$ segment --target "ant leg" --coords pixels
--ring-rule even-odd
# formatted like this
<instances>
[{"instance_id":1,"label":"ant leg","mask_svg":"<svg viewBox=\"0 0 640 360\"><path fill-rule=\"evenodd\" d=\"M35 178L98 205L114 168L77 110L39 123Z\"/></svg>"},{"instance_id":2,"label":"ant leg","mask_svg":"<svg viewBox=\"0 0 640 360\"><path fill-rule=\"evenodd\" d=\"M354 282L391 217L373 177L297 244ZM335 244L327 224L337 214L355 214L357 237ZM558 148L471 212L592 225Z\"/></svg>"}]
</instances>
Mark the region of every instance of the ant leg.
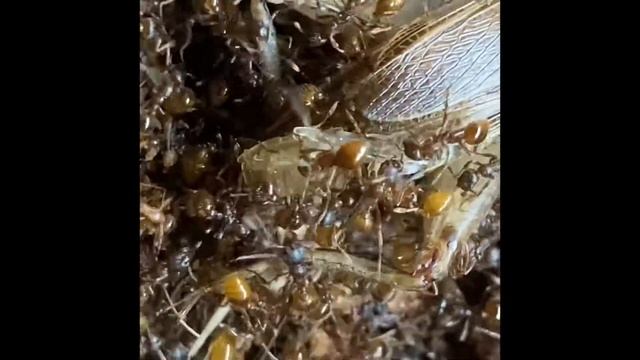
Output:
<instances>
[{"instance_id":1,"label":"ant leg","mask_svg":"<svg viewBox=\"0 0 640 360\"><path fill-rule=\"evenodd\" d=\"M476 331L488 336L494 339L500 340L500 334L489 330L479 326L478 326L474 328L474 331Z\"/></svg>"},{"instance_id":2,"label":"ant leg","mask_svg":"<svg viewBox=\"0 0 640 360\"><path fill-rule=\"evenodd\" d=\"M161 45L161 42L158 42L158 43L155 50L156 50L156 52L160 53L164 51L169 51L169 49L175 45L174 41L169 41L171 42L168 42L163 45Z\"/></svg>"},{"instance_id":3,"label":"ant leg","mask_svg":"<svg viewBox=\"0 0 640 360\"><path fill-rule=\"evenodd\" d=\"M185 41L185 43L181 46L180 50L180 54L181 62L184 63L184 52L189 45L191 44L192 38L192 27L194 22L193 20L189 20L186 24L187 28L187 35Z\"/></svg>"},{"instance_id":4,"label":"ant leg","mask_svg":"<svg viewBox=\"0 0 640 360\"><path fill-rule=\"evenodd\" d=\"M463 200L458 207L458 210L464 212L463 208L466 203L470 200L470 197L468 196L463 196Z\"/></svg>"},{"instance_id":5,"label":"ant leg","mask_svg":"<svg viewBox=\"0 0 640 360\"><path fill-rule=\"evenodd\" d=\"M329 119L335 112L339 103L339 101L335 101L332 105L328 111L326 116L323 120L323 122Z\"/></svg>"},{"instance_id":6,"label":"ant leg","mask_svg":"<svg viewBox=\"0 0 640 360\"><path fill-rule=\"evenodd\" d=\"M458 177L451 168L450 166L445 167L447 168L447 169L455 179L456 178Z\"/></svg>"},{"instance_id":7,"label":"ant leg","mask_svg":"<svg viewBox=\"0 0 640 360\"><path fill-rule=\"evenodd\" d=\"M477 197L481 195L485 189L489 186L490 182L491 181L487 181L483 187L479 191L469 190L471 191L468 191L472 193L474 197ZM462 209L462 206L467 202L471 200L471 197L467 197L461 204L459 208L460 209Z\"/></svg>"},{"instance_id":8,"label":"ant leg","mask_svg":"<svg viewBox=\"0 0 640 360\"><path fill-rule=\"evenodd\" d=\"M360 186L364 186L364 177L362 169L362 167L358 167L355 171L355 177L358 182Z\"/></svg>"},{"instance_id":9,"label":"ant leg","mask_svg":"<svg viewBox=\"0 0 640 360\"><path fill-rule=\"evenodd\" d=\"M465 212L465 210L463 210L464 205L468 202L472 200L472 196L475 197L476 197L480 194L478 193L477 193L473 190L462 191L461 195L463 199L458 208L459 211Z\"/></svg>"},{"instance_id":10,"label":"ant leg","mask_svg":"<svg viewBox=\"0 0 640 360\"><path fill-rule=\"evenodd\" d=\"M335 28L337 27L333 26L331 32L329 36L329 39L332 47L336 50L342 54L345 54L345 50L341 49L338 43L335 39L334 37L336 33L335 30Z\"/></svg>"},{"instance_id":11,"label":"ant leg","mask_svg":"<svg viewBox=\"0 0 640 360\"><path fill-rule=\"evenodd\" d=\"M292 49L293 37L294 36L285 36L283 37L288 38L288 44L287 49L291 50Z\"/></svg>"},{"instance_id":12,"label":"ant leg","mask_svg":"<svg viewBox=\"0 0 640 360\"><path fill-rule=\"evenodd\" d=\"M467 169L470 165L474 163L474 161L473 160L469 160L461 169L461 171L463 171Z\"/></svg>"},{"instance_id":13,"label":"ant leg","mask_svg":"<svg viewBox=\"0 0 640 360\"><path fill-rule=\"evenodd\" d=\"M470 329L470 317L465 317L464 323L462 331L459 336L458 341L463 342L465 342L467 339L469 335Z\"/></svg>"},{"instance_id":14,"label":"ant leg","mask_svg":"<svg viewBox=\"0 0 640 360\"><path fill-rule=\"evenodd\" d=\"M363 51L363 53L365 53L367 49L366 46L366 42L364 38L364 35L361 29L358 28L358 36L362 45Z\"/></svg>"},{"instance_id":15,"label":"ant leg","mask_svg":"<svg viewBox=\"0 0 640 360\"><path fill-rule=\"evenodd\" d=\"M487 153L480 153L476 151L473 151L474 154L480 156L486 157L490 159L489 162L489 163L493 163L497 162L498 158L496 155Z\"/></svg>"},{"instance_id":16,"label":"ant leg","mask_svg":"<svg viewBox=\"0 0 640 360\"><path fill-rule=\"evenodd\" d=\"M382 220L382 216L379 207L375 205L376 228L378 243L378 258L377 267L378 279L381 280L382 257L383 249L383 243Z\"/></svg>"},{"instance_id":17,"label":"ant leg","mask_svg":"<svg viewBox=\"0 0 640 360\"><path fill-rule=\"evenodd\" d=\"M452 175L456 178L458 178L470 165L475 163L475 161L474 160L470 160L466 163L465 163L457 174L454 173L450 166L447 166L447 168Z\"/></svg>"},{"instance_id":18,"label":"ant leg","mask_svg":"<svg viewBox=\"0 0 640 360\"><path fill-rule=\"evenodd\" d=\"M321 121L317 124L313 126L313 127L318 129L322 127L330 117L334 114L336 110L338 105L339 105L339 101L335 101L330 108L327 113Z\"/></svg>"},{"instance_id":19,"label":"ant leg","mask_svg":"<svg viewBox=\"0 0 640 360\"><path fill-rule=\"evenodd\" d=\"M299 74L301 70L299 66L292 60L288 58L283 58L284 62L294 71Z\"/></svg>"},{"instance_id":20,"label":"ant leg","mask_svg":"<svg viewBox=\"0 0 640 360\"><path fill-rule=\"evenodd\" d=\"M275 22L276 17L279 15L282 10L283 9L279 9L275 11L274 11L272 15L271 16L271 21L274 22Z\"/></svg>"},{"instance_id":21,"label":"ant leg","mask_svg":"<svg viewBox=\"0 0 640 360\"><path fill-rule=\"evenodd\" d=\"M426 293L429 295L438 296L439 294L439 290L435 281L432 281L430 285L427 289ZM432 291L430 290L433 289Z\"/></svg>"},{"instance_id":22,"label":"ant leg","mask_svg":"<svg viewBox=\"0 0 640 360\"><path fill-rule=\"evenodd\" d=\"M293 23L294 29L295 27L297 31L298 30L301 34L305 34L299 22L298 21L294 21Z\"/></svg>"},{"instance_id":23,"label":"ant leg","mask_svg":"<svg viewBox=\"0 0 640 360\"><path fill-rule=\"evenodd\" d=\"M348 109L345 109L345 113L357 132L361 135L365 135L364 134L358 125L357 122L351 113Z\"/></svg>"},{"instance_id":24,"label":"ant leg","mask_svg":"<svg viewBox=\"0 0 640 360\"><path fill-rule=\"evenodd\" d=\"M157 52L160 53L164 51L166 51L166 66L171 66L172 62L171 55L171 47L175 46L175 43L176 42L172 41L162 46L157 46Z\"/></svg>"},{"instance_id":25,"label":"ant leg","mask_svg":"<svg viewBox=\"0 0 640 360\"><path fill-rule=\"evenodd\" d=\"M330 176L326 184L326 188L327 198L322 211L315 224L314 229L318 229L317 228L326 215L328 211L330 202L331 202L331 194L332 196L331 188L333 185L334 180L337 172L337 167L333 166L331 170Z\"/></svg>"},{"instance_id":26,"label":"ant leg","mask_svg":"<svg viewBox=\"0 0 640 360\"><path fill-rule=\"evenodd\" d=\"M458 144L465 152L468 156L472 156L473 154L473 152L467 148L467 147L463 140L460 140Z\"/></svg>"},{"instance_id":27,"label":"ant leg","mask_svg":"<svg viewBox=\"0 0 640 360\"><path fill-rule=\"evenodd\" d=\"M484 164L478 161L473 161L473 164L479 166L484 166L489 164ZM490 160L489 163L491 162Z\"/></svg>"},{"instance_id":28,"label":"ant leg","mask_svg":"<svg viewBox=\"0 0 640 360\"><path fill-rule=\"evenodd\" d=\"M484 186L483 186L479 192L475 193L476 196L478 196L489 186L490 182L491 181L487 181Z\"/></svg>"},{"instance_id":29,"label":"ant leg","mask_svg":"<svg viewBox=\"0 0 640 360\"><path fill-rule=\"evenodd\" d=\"M449 89L448 87L446 91L445 100L443 114L443 119L441 127L438 129L437 136L439 137L446 128L446 126L448 122L448 109L449 93Z\"/></svg>"},{"instance_id":30,"label":"ant leg","mask_svg":"<svg viewBox=\"0 0 640 360\"><path fill-rule=\"evenodd\" d=\"M432 185L437 183L440 178L444 172L444 167L434 171L437 172L431 181L431 183ZM452 170L447 166L446 168L453 174Z\"/></svg>"},{"instance_id":31,"label":"ant leg","mask_svg":"<svg viewBox=\"0 0 640 360\"><path fill-rule=\"evenodd\" d=\"M467 211L463 209L464 205L466 205L470 200L471 202L472 197L470 196L465 196L463 200L460 205L459 204L458 210L462 212L466 212ZM471 193L475 196L477 196L475 192L473 192Z\"/></svg>"}]
</instances>

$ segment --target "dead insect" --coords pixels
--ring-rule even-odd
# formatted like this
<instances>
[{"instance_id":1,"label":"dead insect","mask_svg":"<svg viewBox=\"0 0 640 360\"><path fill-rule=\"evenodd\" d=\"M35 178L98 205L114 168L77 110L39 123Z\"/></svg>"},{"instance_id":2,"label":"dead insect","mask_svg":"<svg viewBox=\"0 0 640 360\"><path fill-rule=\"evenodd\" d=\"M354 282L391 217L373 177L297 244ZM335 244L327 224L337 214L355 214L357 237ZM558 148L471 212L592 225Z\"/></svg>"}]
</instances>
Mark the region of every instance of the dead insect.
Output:
<instances>
[{"instance_id":1,"label":"dead insect","mask_svg":"<svg viewBox=\"0 0 640 360\"><path fill-rule=\"evenodd\" d=\"M383 46L373 51L376 57L375 71L360 81L352 97L363 117L368 119L370 127L391 130L414 123L432 123L442 116L442 110L448 96L452 116L464 123L499 113L500 65L500 1L488 5L473 1L465 1L463 5L453 11L449 8L439 9L431 16L421 18L402 28ZM397 3L392 1L381 5Z\"/></svg>"}]
</instances>

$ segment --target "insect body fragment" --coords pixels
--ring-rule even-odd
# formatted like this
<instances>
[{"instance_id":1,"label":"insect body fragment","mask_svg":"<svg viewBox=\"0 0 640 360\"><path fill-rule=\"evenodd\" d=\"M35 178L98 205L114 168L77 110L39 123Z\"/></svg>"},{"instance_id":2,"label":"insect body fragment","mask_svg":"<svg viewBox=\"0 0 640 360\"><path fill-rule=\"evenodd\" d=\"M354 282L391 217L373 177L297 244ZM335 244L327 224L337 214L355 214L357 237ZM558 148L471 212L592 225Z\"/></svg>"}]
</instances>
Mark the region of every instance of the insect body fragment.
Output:
<instances>
[{"instance_id":1,"label":"insect body fragment","mask_svg":"<svg viewBox=\"0 0 640 360\"><path fill-rule=\"evenodd\" d=\"M362 87L363 91L356 99L365 117L371 121L383 123L415 120L427 117L442 110L447 96L452 110L463 109L471 104L479 108L491 108L488 113L484 110L484 117L499 111L500 67L500 2L484 6L475 2L470 2L452 14L448 14L433 22L421 19L400 30L381 50L376 63L377 70L364 81Z\"/></svg>"}]
</instances>

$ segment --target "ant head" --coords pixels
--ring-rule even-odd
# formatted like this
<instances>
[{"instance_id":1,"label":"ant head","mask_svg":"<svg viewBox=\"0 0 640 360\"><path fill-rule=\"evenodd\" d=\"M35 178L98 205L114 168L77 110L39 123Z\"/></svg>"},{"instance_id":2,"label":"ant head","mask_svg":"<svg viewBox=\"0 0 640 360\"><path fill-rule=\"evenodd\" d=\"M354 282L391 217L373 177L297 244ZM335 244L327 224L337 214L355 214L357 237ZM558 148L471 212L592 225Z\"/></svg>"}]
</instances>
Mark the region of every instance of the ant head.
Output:
<instances>
[{"instance_id":1,"label":"ant head","mask_svg":"<svg viewBox=\"0 0 640 360\"><path fill-rule=\"evenodd\" d=\"M491 177L493 172L491 168L487 165L482 165L478 167L478 172L481 176L486 177Z\"/></svg>"},{"instance_id":2,"label":"ant head","mask_svg":"<svg viewBox=\"0 0 640 360\"><path fill-rule=\"evenodd\" d=\"M289 259L293 264L297 264L301 263L305 260L306 254L305 248L296 246L290 251L289 255Z\"/></svg>"}]
</instances>

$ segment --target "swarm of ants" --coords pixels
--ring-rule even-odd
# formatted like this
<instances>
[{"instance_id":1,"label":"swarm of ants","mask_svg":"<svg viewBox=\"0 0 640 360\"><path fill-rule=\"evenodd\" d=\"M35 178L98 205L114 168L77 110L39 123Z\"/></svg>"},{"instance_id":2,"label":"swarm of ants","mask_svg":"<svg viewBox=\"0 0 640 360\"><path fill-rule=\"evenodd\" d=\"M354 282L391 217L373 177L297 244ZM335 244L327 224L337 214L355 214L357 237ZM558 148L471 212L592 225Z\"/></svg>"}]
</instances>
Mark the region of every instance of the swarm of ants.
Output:
<instances>
[{"instance_id":1,"label":"swarm of ants","mask_svg":"<svg viewBox=\"0 0 640 360\"><path fill-rule=\"evenodd\" d=\"M499 114L464 122L465 110L445 108L436 120L413 121L410 127L374 124L358 104L358 91L353 91L375 68L371 53L390 41L402 22L396 19L407 6L427 13L452 1L374 0L140 0L140 359L463 359L500 359L500 283Z\"/></svg>"}]
</instances>

